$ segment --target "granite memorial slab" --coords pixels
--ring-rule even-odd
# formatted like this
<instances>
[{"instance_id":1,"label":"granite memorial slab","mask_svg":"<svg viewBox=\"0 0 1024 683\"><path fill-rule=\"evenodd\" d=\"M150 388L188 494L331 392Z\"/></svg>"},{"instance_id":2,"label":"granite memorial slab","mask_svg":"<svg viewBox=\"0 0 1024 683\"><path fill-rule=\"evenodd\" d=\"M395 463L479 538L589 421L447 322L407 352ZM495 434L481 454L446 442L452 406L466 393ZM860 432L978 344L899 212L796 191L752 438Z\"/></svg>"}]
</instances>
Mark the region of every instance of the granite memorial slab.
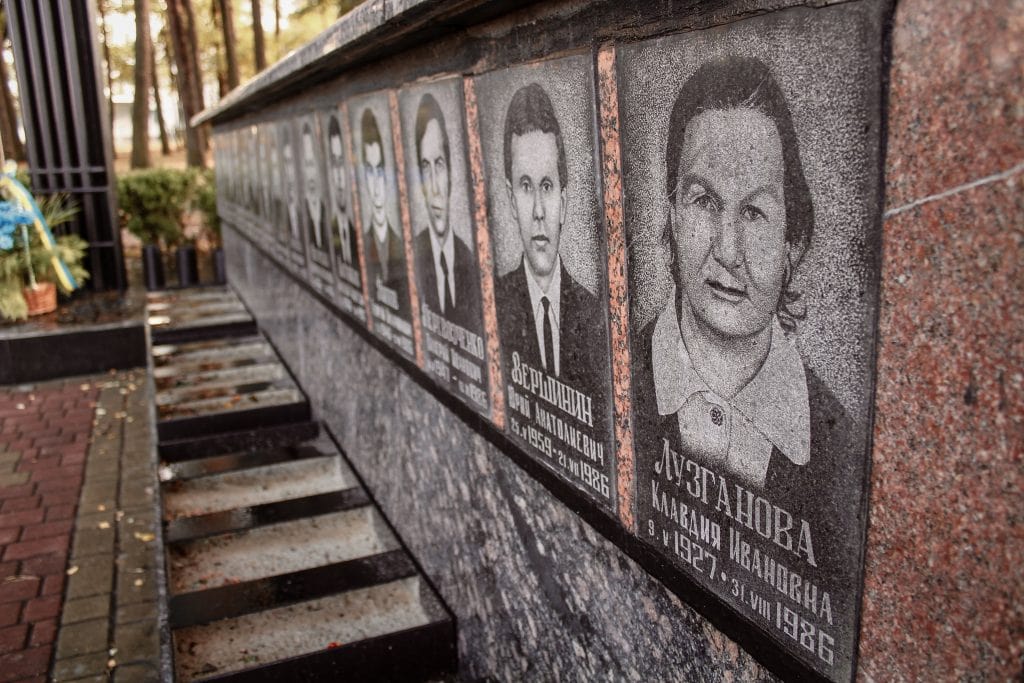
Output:
<instances>
[{"instance_id":1,"label":"granite memorial slab","mask_svg":"<svg viewBox=\"0 0 1024 683\"><path fill-rule=\"evenodd\" d=\"M457 77L404 89L399 98L409 212L412 225L413 249L426 370L452 393L485 415L490 415L489 384L481 291L480 268L471 203L472 197L466 140L461 78Z\"/></svg>"},{"instance_id":2,"label":"granite memorial slab","mask_svg":"<svg viewBox=\"0 0 1024 683\"><path fill-rule=\"evenodd\" d=\"M820 10L792 9L729 26L637 43L618 49L627 238L632 247L630 264L637 534L814 669L833 679L852 676L861 589L878 284L880 40L865 46L863 35L881 36L879 5L857 4ZM654 85L648 74L663 74Z\"/></svg>"},{"instance_id":3,"label":"granite memorial slab","mask_svg":"<svg viewBox=\"0 0 1024 683\"><path fill-rule=\"evenodd\" d=\"M362 323L366 323L366 306L361 268L361 247L363 239L354 222L355 200L353 195L356 185L349 156L350 140L345 114L339 105L319 112L320 129L324 137L324 147L327 160L329 227L335 277L333 298L344 312Z\"/></svg>"},{"instance_id":4,"label":"granite memorial slab","mask_svg":"<svg viewBox=\"0 0 1024 683\"><path fill-rule=\"evenodd\" d=\"M488 73L475 78L487 195L487 213L494 256L495 302L501 350L508 432L530 455L577 486L603 507L615 507L616 471L611 425L610 359L604 238L597 184L593 67L590 55L580 55Z\"/></svg>"},{"instance_id":5,"label":"granite memorial slab","mask_svg":"<svg viewBox=\"0 0 1024 683\"><path fill-rule=\"evenodd\" d=\"M397 166L388 93L381 91L352 99L348 104L354 164L358 171L358 198L357 225L362 237L373 331L411 360L417 358L413 332L413 301L410 289L410 267L400 208Z\"/></svg>"},{"instance_id":6,"label":"granite memorial slab","mask_svg":"<svg viewBox=\"0 0 1024 683\"><path fill-rule=\"evenodd\" d=\"M308 253L308 276L312 285L323 293L330 295L334 285L332 242L329 232L327 187L324 166L324 144L317 117L312 114L299 118L300 141L299 152L301 164L302 205L301 213Z\"/></svg>"}]
</instances>

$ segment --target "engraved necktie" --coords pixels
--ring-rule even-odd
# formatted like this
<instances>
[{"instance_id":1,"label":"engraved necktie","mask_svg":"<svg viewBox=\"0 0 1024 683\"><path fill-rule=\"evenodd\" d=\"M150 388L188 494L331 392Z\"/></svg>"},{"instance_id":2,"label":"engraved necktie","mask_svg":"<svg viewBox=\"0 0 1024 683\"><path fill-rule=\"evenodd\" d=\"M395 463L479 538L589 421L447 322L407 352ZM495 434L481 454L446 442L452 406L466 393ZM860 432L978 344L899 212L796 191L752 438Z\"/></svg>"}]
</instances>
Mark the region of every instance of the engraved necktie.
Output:
<instances>
[{"instance_id":1,"label":"engraved necktie","mask_svg":"<svg viewBox=\"0 0 1024 683\"><path fill-rule=\"evenodd\" d=\"M551 325L550 320L550 303L548 297L544 296L540 299L544 310L542 328L544 347L544 356L543 361L545 369L551 374L555 374L555 370L553 362L553 342Z\"/></svg>"},{"instance_id":2,"label":"engraved necktie","mask_svg":"<svg viewBox=\"0 0 1024 683\"><path fill-rule=\"evenodd\" d=\"M444 296L444 300L442 303L442 312L449 312L453 310L454 304L450 287L448 266L443 251L440 257L440 263L443 275Z\"/></svg>"}]
</instances>

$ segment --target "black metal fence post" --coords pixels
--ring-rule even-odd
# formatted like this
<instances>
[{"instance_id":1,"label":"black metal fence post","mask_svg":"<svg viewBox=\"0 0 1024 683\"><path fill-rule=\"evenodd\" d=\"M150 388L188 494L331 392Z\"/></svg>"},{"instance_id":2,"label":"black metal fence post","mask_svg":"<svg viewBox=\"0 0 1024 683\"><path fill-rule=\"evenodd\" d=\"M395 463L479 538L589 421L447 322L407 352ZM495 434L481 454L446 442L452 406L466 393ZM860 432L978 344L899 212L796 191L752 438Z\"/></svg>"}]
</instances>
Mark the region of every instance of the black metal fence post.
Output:
<instances>
[{"instance_id":1,"label":"black metal fence post","mask_svg":"<svg viewBox=\"0 0 1024 683\"><path fill-rule=\"evenodd\" d=\"M95 0L5 0L14 53L33 192L41 194L67 192L82 208L75 220L66 226L66 231L80 234L89 244L88 268L91 274L90 285L95 290L125 289L127 285L116 208L116 190L107 104L101 88L101 64L95 39L96 27Z\"/></svg>"}]
</instances>

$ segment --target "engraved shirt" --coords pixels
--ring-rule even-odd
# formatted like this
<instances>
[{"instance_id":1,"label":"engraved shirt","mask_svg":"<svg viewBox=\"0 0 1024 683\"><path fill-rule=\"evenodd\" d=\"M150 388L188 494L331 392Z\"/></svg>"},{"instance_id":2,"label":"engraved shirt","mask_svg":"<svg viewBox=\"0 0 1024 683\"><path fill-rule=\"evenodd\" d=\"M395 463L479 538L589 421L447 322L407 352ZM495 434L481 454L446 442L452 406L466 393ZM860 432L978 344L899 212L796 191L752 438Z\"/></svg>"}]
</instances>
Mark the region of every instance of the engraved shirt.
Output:
<instances>
[{"instance_id":1,"label":"engraved shirt","mask_svg":"<svg viewBox=\"0 0 1024 683\"><path fill-rule=\"evenodd\" d=\"M448 280L453 306L457 299L455 284L454 259L454 245L451 227L445 232L444 243L440 244L437 236L434 230L428 225L427 229L430 236L433 260L435 269L439 302L442 314L444 313L447 305L444 289L445 274L441 267L440 257L443 252L448 272Z\"/></svg>"},{"instance_id":2,"label":"engraved shirt","mask_svg":"<svg viewBox=\"0 0 1024 683\"><path fill-rule=\"evenodd\" d=\"M810 411L805 371L799 353L774 316L769 352L760 370L732 399L720 396L708 386L693 367L680 331L674 293L656 322L652 340L652 362L658 411L662 415L677 414L683 447L706 463L724 466L727 471L751 485L763 486L772 452L775 447L796 465L806 465L810 459Z\"/></svg>"},{"instance_id":3,"label":"engraved shirt","mask_svg":"<svg viewBox=\"0 0 1024 683\"><path fill-rule=\"evenodd\" d=\"M551 354L555 366L553 369L545 367L548 373L558 376L560 372L560 331L559 324L560 320L561 266L560 255L556 257L552 279L549 284L548 291L543 291L533 274L529 262L524 256L524 267L531 304L531 308L542 362L545 357L545 348L543 330L543 318L545 313L542 298L546 296L549 302L549 310L553 349Z\"/></svg>"}]
</instances>

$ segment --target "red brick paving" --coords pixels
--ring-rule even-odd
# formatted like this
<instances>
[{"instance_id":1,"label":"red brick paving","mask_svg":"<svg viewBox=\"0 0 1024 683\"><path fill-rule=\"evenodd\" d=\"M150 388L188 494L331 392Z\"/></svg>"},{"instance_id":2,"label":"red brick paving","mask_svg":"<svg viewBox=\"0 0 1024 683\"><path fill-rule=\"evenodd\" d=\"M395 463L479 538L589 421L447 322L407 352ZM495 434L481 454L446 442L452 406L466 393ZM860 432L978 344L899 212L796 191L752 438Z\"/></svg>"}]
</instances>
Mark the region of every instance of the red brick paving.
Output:
<instances>
[{"instance_id":1,"label":"red brick paving","mask_svg":"<svg viewBox=\"0 0 1024 683\"><path fill-rule=\"evenodd\" d=\"M44 680L52 660L76 505L79 497L91 423L99 390L93 383L68 382L39 385L29 392L0 387L0 682Z\"/></svg>"}]
</instances>

